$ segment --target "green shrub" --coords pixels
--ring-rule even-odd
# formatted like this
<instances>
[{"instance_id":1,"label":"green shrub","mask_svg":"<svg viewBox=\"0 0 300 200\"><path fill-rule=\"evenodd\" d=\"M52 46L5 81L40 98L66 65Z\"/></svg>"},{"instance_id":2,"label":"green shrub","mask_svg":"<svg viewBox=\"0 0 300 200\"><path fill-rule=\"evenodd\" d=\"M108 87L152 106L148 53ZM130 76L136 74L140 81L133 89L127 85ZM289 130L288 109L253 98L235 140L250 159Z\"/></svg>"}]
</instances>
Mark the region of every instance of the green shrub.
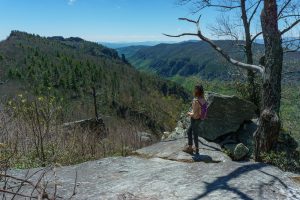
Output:
<instances>
[{"instance_id":1,"label":"green shrub","mask_svg":"<svg viewBox=\"0 0 300 200\"><path fill-rule=\"evenodd\" d=\"M289 171L299 173L300 171L300 153L299 151L295 151L290 153L282 151L277 151L279 152L273 151L269 153L262 154L262 158L263 162L274 165L285 171Z\"/></svg>"}]
</instances>

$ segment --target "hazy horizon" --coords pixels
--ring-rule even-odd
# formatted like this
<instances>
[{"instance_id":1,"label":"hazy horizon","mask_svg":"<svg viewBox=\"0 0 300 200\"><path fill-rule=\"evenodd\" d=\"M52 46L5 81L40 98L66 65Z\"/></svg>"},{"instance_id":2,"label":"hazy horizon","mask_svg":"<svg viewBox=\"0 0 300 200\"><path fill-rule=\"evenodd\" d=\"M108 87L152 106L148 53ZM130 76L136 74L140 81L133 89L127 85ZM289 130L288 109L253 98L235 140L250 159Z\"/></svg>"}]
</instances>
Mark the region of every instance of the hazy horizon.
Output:
<instances>
[{"instance_id":1,"label":"hazy horizon","mask_svg":"<svg viewBox=\"0 0 300 200\"><path fill-rule=\"evenodd\" d=\"M177 5L178 0L153 0L151 1L141 0L45 0L41 1L37 0L0 0L0 6L2 9L0 16L3 20L1 25L0 40L7 38L12 30L17 30L40 35L47 37L55 36L72 37L79 37L89 41L114 43L155 41L166 42L177 42L195 39L195 37L173 38L164 36L163 33L172 34L179 34L183 32L195 32L196 28L193 24L177 21L181 17L186 17L194 19L198 18L198 14L195 15L191 14L190 7ZM213 39L219 39L212 34L209 27L215 23L218 17L220 17L219 13L212 10L201 11L203 23L202 28L203 33Z\"/></svg>"},{"instance_id":2,"label":"hazy horizon","mask_svg":"<svg viewBox=\"0 0 300 200\"><path fill-rule=\"evenodd\" d=\"M17 30L40 35L47 37L55 36L72 37L79 37L89 41L100 42L132 42L155 41L178 41L187 40L190 38L175 39L164 36L162 33L168 33L177 34L183 31L194 31L195 27L189 24L179 22L176 18L183 17L197 17L191 15L189 9L176 5L176 0L154 0L150 1L130 0L48 0L41 1L37 0L29 0L25 1L21 0L0 0L0 6L2 9L0 16L3 20L1 24L0 40L7 38L12 30Z\"/></svg>"},{"instance_id":3,"label":"hazy horizon","mask_svg":"<svg viewBox=\"0 0 300 200\"><path fill-rule=\"evenodd\" d=\"M149 1L145 0L51 0L13 0L0 0L0 6L2 9L0 16L3 20L1 24L0 41L6 39L12 30L17 30L35 34L47 37L57 36L70 37L79 37L88 41L114 43L151 42L178 42L198 39L194 37L172 38L163 35L163 33L172 34L179 34L185 32L196 32L196 27L192 24L176 20L180 17L185 17L193 19L198 18L198 14L191 14L190 6L181 6L177 4L178 0L153 0ZM201 27L203 34L212 39L229 39L219 37L214 34L211 29L221 17L221 13L210 9L201 11L202 19ZM236 20L234 23L241 24L239 14L235 11L226 12ZM254 23L253 30L259 32L258 24ZM258 16L254 21L260 21Z\"/></svg>"}]
</instances>

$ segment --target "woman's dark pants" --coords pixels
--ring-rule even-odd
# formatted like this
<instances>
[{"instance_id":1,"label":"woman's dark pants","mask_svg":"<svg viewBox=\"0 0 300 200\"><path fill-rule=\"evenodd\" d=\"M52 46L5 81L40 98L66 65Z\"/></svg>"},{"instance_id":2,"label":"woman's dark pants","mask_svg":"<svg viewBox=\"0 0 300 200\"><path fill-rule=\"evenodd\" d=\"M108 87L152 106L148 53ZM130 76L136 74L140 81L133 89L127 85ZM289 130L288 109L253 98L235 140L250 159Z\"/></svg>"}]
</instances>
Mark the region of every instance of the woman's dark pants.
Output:
<instances>
[{"instance_id":1,"label":"woman's dark pants","mask_svg":"<svg viewBox=\"0 0 300 200\"><path fill-rule=\"evenodd\" d=\"M200 120L191 119L191 123L189 127L187 132L188 138L188 145L192 146L193 144L193 140L194 138L194 143L196 148L198 149L199 147L198 138L200 129L200 125L202 121L202 120L198 119Z\"/></svg>"}]
</instances>

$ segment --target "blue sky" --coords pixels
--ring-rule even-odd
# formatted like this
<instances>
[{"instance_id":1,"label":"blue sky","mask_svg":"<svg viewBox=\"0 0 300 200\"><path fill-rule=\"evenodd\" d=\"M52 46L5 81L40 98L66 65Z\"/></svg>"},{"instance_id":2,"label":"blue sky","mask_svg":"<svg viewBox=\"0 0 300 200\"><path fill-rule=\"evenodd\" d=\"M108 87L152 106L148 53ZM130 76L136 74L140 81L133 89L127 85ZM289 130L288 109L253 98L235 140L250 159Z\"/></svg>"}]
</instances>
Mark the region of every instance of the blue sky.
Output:
<instances>
[{"instance_id":1,"label":"blue sky","mask_svg":"<svg viewBox=\"0 0 300 200\"><path fill-rule=\"evenodd\" d=\"M9 34L11 30L18 30L38 34L42 36L54 36L59 35L67 37L76 36L92 41L120 42L129 41L127 42L138 41L167 41L174 40L162 35L162 33L172 33L176 34L185 31L195 31L193 25L177 21L178 17L197 17L191 15L188 8L176 5L176 0L0 0L0 9L1 7L0 17L1 21L0 26L0 40L5 39ZM208 12L203 14L203 19L207 23L212 23L214 18L213 12ZM203 27L205 32L207 31L206 27Z\"/></svg>"}]
</instances>

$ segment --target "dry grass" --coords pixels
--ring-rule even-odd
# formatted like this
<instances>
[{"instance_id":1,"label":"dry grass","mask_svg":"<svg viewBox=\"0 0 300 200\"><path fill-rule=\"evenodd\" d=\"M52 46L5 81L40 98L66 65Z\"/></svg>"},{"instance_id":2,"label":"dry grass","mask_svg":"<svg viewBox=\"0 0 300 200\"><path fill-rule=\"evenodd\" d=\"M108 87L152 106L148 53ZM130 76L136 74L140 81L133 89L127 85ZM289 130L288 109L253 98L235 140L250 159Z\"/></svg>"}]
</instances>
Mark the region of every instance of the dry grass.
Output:
<instances>
[{"instance_id":1,"label":"dry grass","mask_svg":"<svg viewBox=\"0 0 300 200\"><path fill-rule=\"evenodd\" d=\"M30 168L43 166L47 166L52 164L61 165L69 165L111 156L127 156L131 152L144 146L149 145L156 141L154 137L152 141L143 142L138 134L140 130L144 130L144 128L133 125L138 123L130 123L125 120L112 118L105 120L109 134L103 139L100 133L85 127L76 126L65 128L57 118L46 120L42 120L40 116L32 113L33 116L22 117L20 114L16 114L12 109L0 111L0 143L6 147L6 155L12 158L10 160L11 167L22 168Z\"/></svg>"}]
</instances>

